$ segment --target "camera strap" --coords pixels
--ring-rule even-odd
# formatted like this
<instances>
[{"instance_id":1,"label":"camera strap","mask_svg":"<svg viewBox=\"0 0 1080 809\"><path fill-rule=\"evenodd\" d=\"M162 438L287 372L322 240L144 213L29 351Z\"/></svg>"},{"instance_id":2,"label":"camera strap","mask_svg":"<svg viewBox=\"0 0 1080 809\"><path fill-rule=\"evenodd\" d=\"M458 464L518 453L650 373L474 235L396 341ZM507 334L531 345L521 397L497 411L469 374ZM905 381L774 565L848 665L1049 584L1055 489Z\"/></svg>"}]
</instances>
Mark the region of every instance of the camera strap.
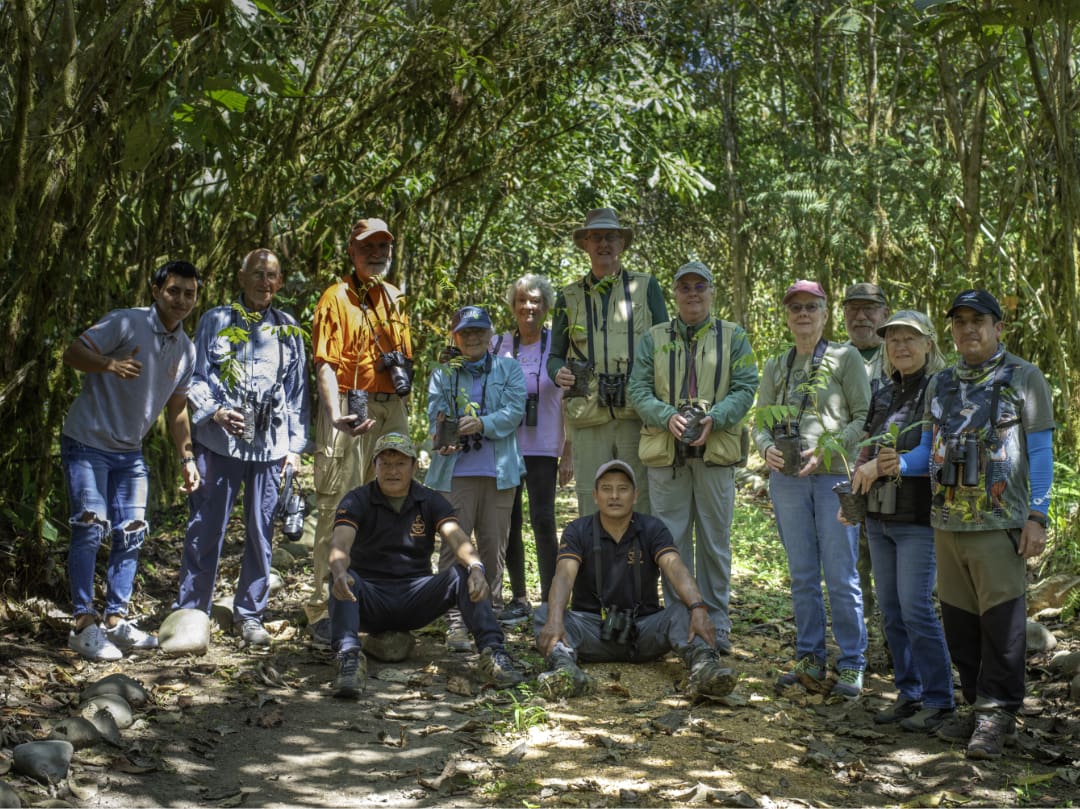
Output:
<instances>
[{"instance_id":1,"label":"camera strap","mask_svg":"<svg viewBox=\"0 0 1080 809\"><path fill-rule=\"evenodd\" d=\"M829 343L824 338L820 338L814 350L811 362L811 371L807 381L808 385L812 384L816 379ZM783 392L782 401L786 403L788 390L795 357L797 353L796 348L792 347L787 354L786 363L786 374ZM803 396L796 419L794 424L799 424L809 403L810 393L806 391Z\"/></svg>"},{"instance_id":2,"label":"camera strap","mask_svg":"<svg viewBox=\"0 0 1080 809\"><path fill-rule=\"evenodd\" d=\"M592 522L593 536L594 571L596 593L601 605L601 617L606 619L607 611L603 588L603 572L605 568L601 530L600 517L599 513L594 513ZM636 617L638 607L641 603L643 586L640 556L643 552L641 548L639 534L635 531L631 541L633 547L628 555L633 570L634 602L633 613Z\"/></svg>"},{"instance_id":3,"label":"camera strap","mask_svg":"<svg viewBox=\"0 0 1080 809\"><path fill-rule=\"evenodd\" d=\"M540 394L540 371L544 366L544 355L547 348L548 329L546 326L541 328L540 335L540 350L538 364L538 370L536 374L536 394L538 398ZM520 332L516 329L513 334L513 339L512 354L514 359L518 360L521 341ZM503 336L500 335L494 352L497 354L502 343Z\"/></svg>"}]
</instances>

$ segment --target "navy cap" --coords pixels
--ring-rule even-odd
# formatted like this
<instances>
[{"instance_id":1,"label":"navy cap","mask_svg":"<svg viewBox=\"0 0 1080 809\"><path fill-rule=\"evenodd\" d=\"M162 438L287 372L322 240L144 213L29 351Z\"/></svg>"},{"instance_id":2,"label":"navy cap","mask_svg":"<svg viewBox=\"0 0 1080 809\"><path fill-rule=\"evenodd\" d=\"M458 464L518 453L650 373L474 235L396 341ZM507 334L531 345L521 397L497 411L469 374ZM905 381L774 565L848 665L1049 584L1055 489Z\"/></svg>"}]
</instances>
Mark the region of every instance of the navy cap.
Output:
<instances>
[{"instance_id":1,"label":"navy cap","mask_svg":"<svg viewBox=\"0 0 1080 809\"><path fill-rule=\"evenodd\" d=\"M946 314L946 318L951 318L956 310L964 307L972 309L980 313L993 315L998 321L1003 319L1001 307L995 297L985 290L979 289L969 289L962 292L955 298Z\"/></svg>"},{"instance_id":2,"label":"navy cap","mask_svg":"<svg viewBox=\"0 0 1080 809\"><path fill-rule=\"evenodd\" d=\"M471 305L463 307L456 312L453 318L452 325L452 332L456 333L464 329L470 328L493 329L492 321L486 310L478 306Z\"/></svg>"}]
</instances>

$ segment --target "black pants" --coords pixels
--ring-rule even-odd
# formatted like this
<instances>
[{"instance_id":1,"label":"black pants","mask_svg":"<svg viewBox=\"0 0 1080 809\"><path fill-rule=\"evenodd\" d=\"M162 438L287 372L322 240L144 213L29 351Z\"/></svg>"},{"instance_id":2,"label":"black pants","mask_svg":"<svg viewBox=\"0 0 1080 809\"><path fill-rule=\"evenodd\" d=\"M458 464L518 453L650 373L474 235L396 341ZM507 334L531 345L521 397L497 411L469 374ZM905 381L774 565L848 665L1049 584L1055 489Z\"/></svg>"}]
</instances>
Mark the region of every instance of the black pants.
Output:
<instances>
[{"instance_id":1,"label":"black pants","mask_svg":"<svg viewBox=\"0 0 1080 809\"><path fill-rule=\"evenodd\" d=\"M530 502L530 523L534 535L541 588L541 601L546 603L549 588L555 572L558 545L555 516L555 499L558 469L558 459L550 456L523 456L526 468L525 485L518 488L512 512L508 546L506 554L506 566L514 599L524 599L526 595L525 564L525 551L523 541L523 489L527 488Z\"/></svg>"}]
</instances>

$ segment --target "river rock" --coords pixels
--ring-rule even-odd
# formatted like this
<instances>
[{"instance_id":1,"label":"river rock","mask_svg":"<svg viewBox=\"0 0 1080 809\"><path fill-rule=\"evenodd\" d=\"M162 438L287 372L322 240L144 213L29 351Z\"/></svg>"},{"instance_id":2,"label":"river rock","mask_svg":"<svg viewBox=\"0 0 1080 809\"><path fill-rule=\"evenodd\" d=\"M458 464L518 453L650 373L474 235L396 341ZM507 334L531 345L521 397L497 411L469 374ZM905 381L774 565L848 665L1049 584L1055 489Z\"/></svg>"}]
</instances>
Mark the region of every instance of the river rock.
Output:
<instances>
[{"instance_id":1,"label":"river rock","mask_svg":"<svg viewBox=\"0 0 1080 809\"><path fill-rule=\"evenodd\" d=\"M281 542L278 547L287 552L296 560L304 559L311 555L311 548L300 542Z\"/></svg>"},{"instance_id":2,"label":"river rock","mask_svg":"<svg viewBox=\"0 0 1080 809\"><path fill-rule=\"evenodd\" d=\"M198 609L181 609L173 612L164 620L159 631L159 646L162 652L168 656L203 655L208 651L210 640L210 619L207 613Z\"/></svg>"},{"instance_id":3,"label":"river rock","mask_svg":"<svg viewBox=\"0 0 1080 809\"><path fill-rule=\"evenodd\" d=\"M214 600L211 606L210 614L210 618L213 624L224 632L231 632L233 627L234 617L234 600L232 596L226 596Z\"/></svg>"},{"instance_id":4,"label":"river rock","mask_svg":"<svg viewBox=\"0 0 1080 809\"><path fill-rule=\"evenodd\" d=\"M292 556L289 552L280 547L273 549L271 560L272 567L282 570L287 570L292 568L296 563L296 558Z\"/></svg>"},{"instance_id":5,"label":"river rock","mask_svg":"<svg viewBox=\"0 0 1080 809\"><path fill-rule=\"evenodd\" d=\"M1068 679L1080 673L1080 651L1076 652L1060 652L1053 657L1049 664L1049 669L1056 675Z\"/></svg>"},{"instance_id":6,"label":"river rock","mask_svg":"<svg viewBox=\"0 0 1080 809\"><path fill-rule=\"evenodd\" d=\"M22 803L18 793L10 786L7 783L0 781L0 806L3 809L21 809Z\"/></svg>"},{"instance_id":7,"label":"river rock","mask_svg":"<svg viewBox=\"0 0 1080 809\"><path fill-rule=\"evenodd\" d=\"M115 722L117 728L129 728L134 722L134 715L130 705L121 697L109 694L94 697L80 704L79 709L81 715L95 725L105 738L109 738L112 730L108 720L99 716L102 711L109 714Z\"/></svg>"},{"instance_id":8,"label":"river rock","mask_svg":"<svg viewBox=\"0 0 1080 809\"><path fill-rule=\"evenodd\" d=\"M1056 647L1058 640L1050 631L1040 624L1029 619L1026 624L1026 633L1027 653L1032 654L1049 651Z\"/></svg>"},{"instance_id":9,"label":"river rock","mask_svg":"<svg viewBox=\"0 0 1080 809\"><path fill-rule=\"evenodd\" d=\"M381 661L388 662L399 662L405 660L411 652L415 644L415 639L411 633L406 631L390 631L382 633L369 635L363 640L363 649L365 653Z\"/></svg>"},{"instance_id":10,"label":"river rock","mask_svg":"<svg viewBox=\"0 0 1080 809\"><path fill-rule=\"evenodd\" d=\"M62 740L71 743L74 749L78 750L95 745L102 741L102 735L92 722L81 716L67 718L57 723L50 732L48 739L53 740Z\"/></svg>"},{"instance_id":11,"label":"river rock","mask_svg":"<svg viewBox=\"0 0 1080 809\"><path fill-rule=\"evenodd\" d=\"M1080 576L1065 574L1055 574L1044 579L1031 586L1028 592L1026 601L1028 613L1033 615L1045 609L1061 609L1072 592L1080 589Z\"/></svg>"},{"instance_id":12,"label":"river rock","mask_svg":"<svg viewBox=\"0 0 1080 809\"><path fill-rule=\"evenodd\" d=\"M115 673L107 676L87 687L80 695L80 701L84 702L96 696L110 694L121 697L131 706L137 709L145 707L149 699L149 694L141 683L122 673Z\"/></svg>"},{"instance_id":13,"label":"river rock","mask_svg":"<svg viewBox=\"0 0 1080 809\"><path fill-rule=\"evenodd\" d=\"M13 753L13 767L17 771L43 783L56 783L67 776L74 748L70 742L62 740L45 740L25 743L15 746Z\"/></svg>"}]
</instances>

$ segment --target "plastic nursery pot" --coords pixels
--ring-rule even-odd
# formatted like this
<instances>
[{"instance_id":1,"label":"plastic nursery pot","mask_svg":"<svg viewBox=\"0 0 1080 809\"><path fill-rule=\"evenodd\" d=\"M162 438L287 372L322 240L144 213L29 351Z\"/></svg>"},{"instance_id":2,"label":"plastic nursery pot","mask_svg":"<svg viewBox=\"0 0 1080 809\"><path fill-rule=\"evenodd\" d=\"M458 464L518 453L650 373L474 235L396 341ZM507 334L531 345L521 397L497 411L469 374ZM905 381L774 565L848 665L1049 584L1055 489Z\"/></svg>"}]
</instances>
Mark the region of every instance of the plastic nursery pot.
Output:
<instances>
[{"instance_id":1,"label":"plastic nursery pot","mask_svg":"<svg viewBox=\"0 0 1080 809\"><path fill-rule=\"evenodd\" d=\"M700 438L702 431L702 422L707 414L702 409L696 408L686 408L680 411L686 420L686 425L681 440L683 444L689 445Z\"/></svg>"},{"instance_id":2,"label":"plastic nursery pot","mask_svg":"<svg viewBox=\"0 0 1080 809\"><path fill-rule=\"evenodd\" d=\"M433 444L434 450L457 446L460 438L459 418L446 418L441 421L437 422Z\"/></svg>"},{"instance_id":3,"label":"plastic nursery pot","mask_svg":"<svg viewBox=\"0 0 1080 809\"><path fill-rule=\"evenodd\" d=\"M833 491L837 494L843 516L850 523L859 523L863 521L867 512L867 502L865 494L852 492L852 485L850 481L842 481L833 487Z\"/></svg>"},{"instance_id":4,"label":"plastic nursery pot","mask_svg":"<svg viewBox=\"0 0 1080 809\"><path fill-rule=\"evenodd\" d=\"M347 392L347 414L353 416L357 416L356 425L368 420L368 394L366 390L360 389L352 389Z\"/></svg>"},{"instance_id":5,"label":"plastic nursery pot","mask_svg":"<svg viewBox=\"0 0 1080 809\"><path fill-rule=\"evenodd\" d=\"M783 454L783 464L782 473L789 476L797 476L803 464L801 438L797 436L777 436L774 440L775 447Z\"/></svg>"},{"instance_id":6,"label":"plastic nursery pot","mask_svg":"<svg viewBox=\"0 0 1080 809\"><path fill-rule=\"evenodd\" d=\"M587 362L575 360L566 360L566 366L570 372L574 374L575 381L572 386L566 389L564 393L564 398L587 397L590 393L589 388L593 373L592 365Z\"/></svg>"}]
</instances>

